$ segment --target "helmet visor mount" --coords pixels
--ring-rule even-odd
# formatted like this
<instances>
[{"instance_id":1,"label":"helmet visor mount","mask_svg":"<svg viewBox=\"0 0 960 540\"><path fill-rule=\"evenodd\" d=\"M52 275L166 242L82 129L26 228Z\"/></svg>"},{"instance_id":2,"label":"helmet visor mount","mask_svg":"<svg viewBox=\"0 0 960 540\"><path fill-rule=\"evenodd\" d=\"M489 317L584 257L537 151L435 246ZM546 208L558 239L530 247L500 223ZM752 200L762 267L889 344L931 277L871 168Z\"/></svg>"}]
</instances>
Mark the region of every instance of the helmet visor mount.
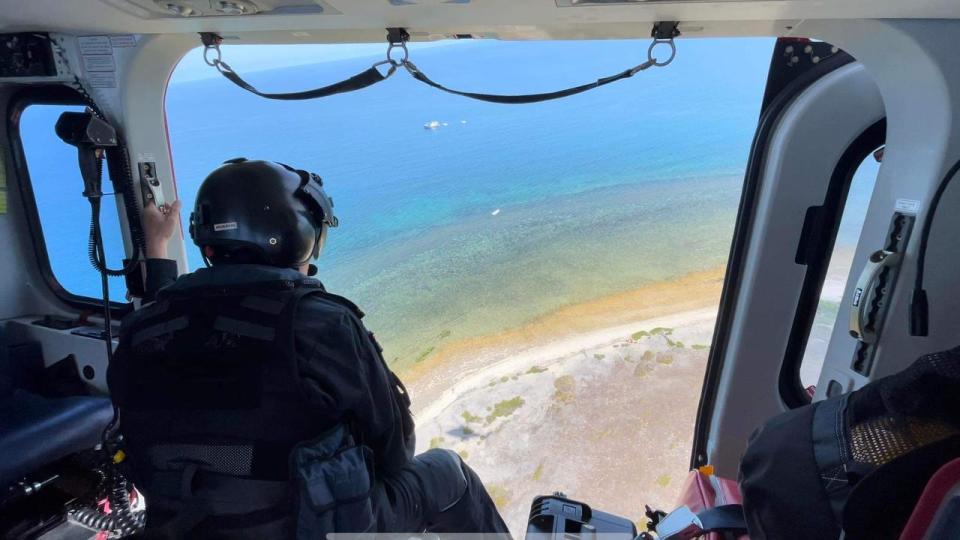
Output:
<instances>
[{"instance_id":1,"label":"helmet visor mount","mask_svg":"<svg viewBox=\"0 0 960 540\"><path fill-rule=\"evenodd\" d=\"M334 203L332 198L327 195L323 187L323 182L320 176L303 170L294 170L301 177L301 183L295 194L304 204L310 213L313 222L316 229L314 245L310 259L317 259L320 255L326 240L328 227L337 227L339 222L333 211ZM303 261L304 265L309 261Z\"/></svg>"}]
</instances>

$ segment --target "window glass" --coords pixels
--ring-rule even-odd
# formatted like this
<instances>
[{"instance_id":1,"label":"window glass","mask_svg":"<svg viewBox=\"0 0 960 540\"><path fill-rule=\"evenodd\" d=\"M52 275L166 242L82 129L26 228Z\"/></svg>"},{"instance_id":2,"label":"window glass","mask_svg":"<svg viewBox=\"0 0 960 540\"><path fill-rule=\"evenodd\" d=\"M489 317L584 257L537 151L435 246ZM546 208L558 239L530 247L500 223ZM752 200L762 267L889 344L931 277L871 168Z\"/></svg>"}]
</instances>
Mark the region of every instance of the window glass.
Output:
<instances>
[{"instance_id":1,"label":"window glass","mask_svg":"<svg viewBox=\"0 0 960 540\"><path fill-rule=\"evenodd\" d=\"M279 103L242 92L204 64L199 50L188 54L177 69L167 93L167 111L179 192L188 213L201 180L224 160L239 156L278 161L319 173L334 200L341 227L331 230L318 275L330 291L349 297L368 314L365 322L383 344L386 359L408 386L417 420L418 451L440 446L459 452L482 477L515 534L522 534L533 496L560 490L603 510L641 519L643 504L671 507L688 469L697 407L750 146L755 131L773 42L768 39L684 40L674 63L572 98L530 105L502 105L473 101L433 90L402 72L369 89L314 101ZM510 94L556 90L619 72L645 58L648 41L511 42L465 41L411 45L411 60L432 79L462 90ZM263 91L283 91L330 83L354 74L382 58L384 45L354 46L224 46L224 60ZM197 249L188 250L192 268L203 265Z\"/></svg>"},{"instance_id":2,"label":"window glass","mask_svg":"<svg viewBox=\"0 0 960 540\"><path fill-rule=\"evenodd\" d=\"M879 163L871 154L859 166L853 177L842 215L836 239L818 304L800 367L800 383L806 388L817 384L827 350L837 319L838 312L849 276L854 254L862 229L879 170ZM838 324L847 324L846 320Z\"/></svg>"},{"instance_id":3,"label":"window glass","mask_svg":"<svg viewBox=\"0 0 960 540\"><path fill-rule=\"evenodd\" d=\"M91 211L89 203L81 194L84 188L78 165L77 149L63 142L56 134L54 128L60 114L66 111L83 112L83 106L69 105L35 104L27 107L21 115L19 129L24 153L51 269L55 278L66 291L81 296L101 298L100 275L89 262L88 251ZM125 255L120 230L116 198L104 195L101 213L101 227L108 267L119 268ZM122 277L110 277L111 300L123 302L126 290ZM103 190L105 194L112 190L105 166Z\"/></svg>"}]
</instances>

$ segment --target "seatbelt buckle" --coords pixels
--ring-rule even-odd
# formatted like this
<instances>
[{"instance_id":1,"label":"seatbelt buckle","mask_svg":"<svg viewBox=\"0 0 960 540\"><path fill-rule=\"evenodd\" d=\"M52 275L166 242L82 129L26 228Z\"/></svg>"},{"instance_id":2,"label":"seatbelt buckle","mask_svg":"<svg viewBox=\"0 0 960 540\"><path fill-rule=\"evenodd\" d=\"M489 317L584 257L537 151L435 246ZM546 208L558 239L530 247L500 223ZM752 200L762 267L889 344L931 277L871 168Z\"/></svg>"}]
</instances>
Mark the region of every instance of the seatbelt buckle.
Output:
<instances>
[{"instance_id":1,"label":"seatbelt buckle","mask_svg":"<svg viewBox=\"0 0 960 540\"><path fill-rule=\"evenodd\" d=\"M657 535L660 540L690 540L698 537L704 534L703 524L697 515L687 506L682 506L663 517L656 526Z\"/></svg>"}]
</instances>

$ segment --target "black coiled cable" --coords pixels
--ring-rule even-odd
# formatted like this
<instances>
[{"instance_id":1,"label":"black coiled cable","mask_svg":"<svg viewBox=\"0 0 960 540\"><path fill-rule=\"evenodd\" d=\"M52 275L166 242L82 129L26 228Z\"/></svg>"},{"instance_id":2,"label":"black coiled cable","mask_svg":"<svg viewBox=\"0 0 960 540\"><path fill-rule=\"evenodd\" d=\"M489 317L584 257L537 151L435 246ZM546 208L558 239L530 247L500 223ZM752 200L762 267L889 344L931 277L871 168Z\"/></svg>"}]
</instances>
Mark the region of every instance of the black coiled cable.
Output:
<instances>
[{"instance_id":1,"label":"black coiled cable","mask_svg":"<svg viewBox=\"0 0 960 540\"><path fill-rule=\"evenodd\" d=\"M130 505L130 497L126 480L116 469L116 465L110 464L110 471L107 476L110 487L108 497L111 507L111 515L115 515L115 525L114 529L119 531L122 536L129 536L143 529L145 522L145 512L133 510Z\"/></svg>"},{"instance_id":2,"label":"black coiled cable","mask_svg":"<svg viewBox=\"0 0 960 540\"><path fill-rule=\"evenodd\" d=\"M88 244L88 256L91 264L99 273L114 277L125 276L135 270L137 264L139 264L139 246L135 241L133 248L133 255L125 266L118 270L111 269L106 266L106 261L102 259L98 247L98 242L102 242L102 234L100 222L101 204L101 199L98 197L90 197L89 199L91 206L91 220ZM97 174L102 176L102 161L97 161Z\"/></svg>"},{"instance_id":3,"label":"black coiled cable","mask_svg":"<svg viewBox=\"0 0 960 540\"><path fill-rule=\"evenodd\" d=\"M127 482L113 462L106 448L101 448L102 463L97 471L101 478L98 491L101 495L105 494L110 504L110 513L108 514L95 507L76 504L69 508L68 512L71 518L84 526L100 531L106 531L115 537L123 538L137 533L143 530L146 516L143 510L135 511L130 507L130 494Z\"/></svg>"}]
</instances>

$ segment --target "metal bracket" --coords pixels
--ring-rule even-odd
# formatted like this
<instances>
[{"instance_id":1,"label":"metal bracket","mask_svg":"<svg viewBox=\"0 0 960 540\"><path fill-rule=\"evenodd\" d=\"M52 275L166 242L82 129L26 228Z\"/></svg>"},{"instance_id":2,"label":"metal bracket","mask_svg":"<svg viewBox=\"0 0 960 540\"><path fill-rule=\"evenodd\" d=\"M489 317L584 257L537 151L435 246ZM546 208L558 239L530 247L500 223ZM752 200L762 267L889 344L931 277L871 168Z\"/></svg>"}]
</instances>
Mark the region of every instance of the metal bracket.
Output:
<instances>
[{"instance_id":1,"label":"metal bracket","mask_svg":"<svg viewBox=\"0 0 960 540\"><path fill-rule=\"evenodd\" d=\"M654 23L651 33L651 37L657 40L670 40L681 35L679 28L679 21L659 21Z\"/></svg>"},{"instance_id":2,"label":"metal bracket","mask_svg":"<svg viewBox=\"0 0 960 540\"><path fill-rule=\"evenodd\" d=\"M387 28L387 40L390 45L399 45L405 43L410 39L410 35L405 28L393 27L395 28Z\"/></svg>"},{"instance_id":3,"label":"metal bracket","mask_svg":"<svg viewBox=\"0 0 960 540\"><path fill-rule=\"evenodd\" d=\"M200 32L201 43L206 47L214 47L218 46L222 43L223 39L219 34L212 32Z\"/></svg>"}]
</instances>

